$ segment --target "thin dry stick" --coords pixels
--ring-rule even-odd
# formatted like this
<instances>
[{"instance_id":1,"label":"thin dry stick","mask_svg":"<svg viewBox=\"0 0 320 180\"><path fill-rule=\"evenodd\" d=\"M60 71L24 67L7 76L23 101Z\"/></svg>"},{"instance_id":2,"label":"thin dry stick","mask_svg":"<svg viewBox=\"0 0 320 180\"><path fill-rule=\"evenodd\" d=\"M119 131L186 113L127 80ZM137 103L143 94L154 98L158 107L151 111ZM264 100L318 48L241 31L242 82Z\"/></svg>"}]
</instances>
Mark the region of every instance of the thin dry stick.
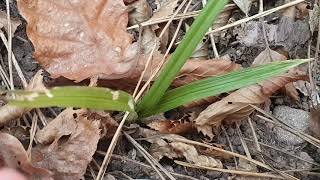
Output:
<instances>
[{"instance_id":1,"label":"thin dry stick","mask_svg":"<svg viewBox=\"0 0 320 180\"><path fill-rule=\"evenodd\" d=\"M159 169L163 171L169 178L169 179L174 180L176 179L165 169L165 168L150 155L140 144L133 139L130 135L125 132L124 133L124 134L128 140L128 141L132 143L136 148L145 158L150 164L152 167L156 165L157 167L158 165ZM158 172L157 168L155 166L154 169ZM159 171L159 175L163 175L160 173Z\"/></svg>"},{"instance_id":2,"label":"thin dry stick","mask_svg":"<svg viewBox=\"0 0 320 180\"><path fill-rule=\"evenodd\" d=\"M30 158L31 160L31 153L32 147L36 132L37 128L37 121L38 119L36 115L34 115L32 119L32 123L30 131L30 140L27 152L29 160Z\"/></svg>"},{"instance_id":3,"label":"thin dry stick","mask_svg":"<svg viewBox=\"0 0 320 180\"><path fill-rule=\"evenodd\" d=\"M317 58L319 58L320 38L320 19L319 17L318 33L316 46L315 59L316 60L315 65L315 70L313 76L314 78L316 75L319 67L318 65L319 59Z\"/></svg>"},{"instance_id":4,"label":"thin dry stick","mask_svg":"<svg viewBox=\"0 0 320 180\"><path fill-rule=\"evenodd\" d=\"M214 33L216 33L220 31L228 29L232 27L237 26L252 20L261 18L278 11L289 7L293 6L302 2L304 2L304 0L296 0L292 2L291 2L275 8L265 11L261 13L259 13L250 17L245 18L234 22L219 28L215 29L211 31L207 32L207 34Z\"/></svg>"},{"instance_id":5,"label":"thin dry stick","mask_svg":"<svg viewBox=\"0 0 320 180\"><path fill-rule=\"evenodd\" d=\"M178 141L183 142L189 144L191 144L208 148L210 148L216 151L227 154L227 155L231 155L236 157L241 158L257 165L263 167L267 169L275 172L278 173L278 172L274 170L274 168L266 164L256 160L248 158L248 157L241 155L237 153L232 152L216 147L205 144L200 142L194 141L187 139L178 137L174 135L170 135L163 135L160 137L171 141ZM284 173L279 174L281 175L292 178L293 179L297 179L291 175ZM155 135L154 137L156 137ZM152 138L151 136L150 138Z\"/></svg>"},{"instance_id":6,"label":"thin dry stick","mask_svg":"<svg viewBox=\"0 0 320 180\"><path fill-rule=\"evenodd\" d=\"M234 152L233 146L230 140L229 135L228 135L226 130L224 126L225 125L221 125L221 128L223 132L224 133L226 138L231 151L232 152ZM237 158L233 156L233 157L235 164L236 169L238 169L238 164L236 159Z\"/></svg>"},{"instance_id":7,"label":"thin dry stick","mask_svg":"<svg viewBox=\"0 0 320 180\"><path fill-rule=\"evenodd\" d=\"M164 17L153 19L143 22L139 24L134 25L127 28L127 30L138 28L141 26L143 27L160 23L166 22L170 20L174 15L170 15L166 17ZM172 19L174 20L178 20L184 18L189 18L198 16L200 13L200 9L199 11L195 11L184 13L178 14ZM225 6L224 10L229 11L227 10L233 9L237 6L234 4L229 4Z\"/></svg>"},{"instance_id":8,"label":"thin dry stick","mask_svg":"<svg viewBox=\"0 0 320 180\"><path fill-rule=\"evenodd\" d=\"M135 98L135 99L139 99L147 88L151 82L157 74L161 68L165 60L166 56L169 52L168 49L165 55L159 64L156 69L149 78L144 85L140 90L136 97ZM187 1L188 0L184 0L180 5L176 11L175 12L172 18L168 21L166 25L163 29L159 37L160 39L164 33L167 29L175 16L182 8ZM145 69L147 68L146 66Z\"/></svg>"},{"instance_id":9,"label":"thin dry stick","mask_svg":"<svg viewBox=\"0 0 320 180\"><path fill-rule=\"evenodd\" d=\"M193 164L180 161L176 161L174 162L180 165L192 168L203 169L209 170L222 172L227 173L233 174L246 176L259 177L269 178L284 179L283 177L266 173L260 173L244 171L236 170L223 169L219 168L215 168L203 166Z\"/></svg>"},{"instance_id":10,"label":"thin dry stick","mask_svg":"<svg viewBox=\"0 0 320 180\"><path fill-rule=\"evenodd\" d=\"M10 89L9 80L9 78L8 78L6 73L3 68L1 64L0 66L0 74L3 81L7 88L8 89Z\"/></svg>"},{"instance_id":11,"label":"thin dry stick","mask_svg":"<svg viewBox=\"0 0 320 180\"><path fill-rule=\"evenodd\" d=\"M112 155L112 159L120 160L122 162L126 162L131 163L135 165L137 165L149 170L153 170L154 169L150 166L142 162L140 162L136 160L128 158L129 157L113 154ZM190 176L185 175L172 172L169 173L172 174L174 176L185 179L195 180L199 180L200 179L194 178ZM100 155L105 156L106 153L101 151L96 151L96 153ZM98 170L100 168L99 166Z\"/></svg>"},{"instance_id":12,"label":"thin dry stick","mask_svg":"<svg viewBox=\"0 0 320 180\"><path fill-rule=\"evenodd\" d=\"M315 80L313 76L313 72L312 68L314 65L312 61L309 61L308 64L308 71L309 79L311 87L311 92L308 90L309 97L311 98L311 107L314 108L316 107L316 104L318 104L315 98L314 99L314 94L317 94L316 85ZM311 57L311 52L312 40L309 40L308 45L308 50L307 55L310 60Z\"/></svg>"},{"instance_id":13,"label":"thin dry stick","mask_svg":"<svg viewBox=\"0 0 320 180\"><path fill-rule=\"evenodd\" d=\"M89 168L91 175L93 178L94 180L96 177L96 176L93 169L91 165L89 163Z\"/></svg>"},{"instance_id":14,"label":"thin dry stick","mask_svg":"<svg viewBox=\"0 0 320 180\"><path fill-rule=\"evenodd\" d=\"M110 160L111 156L113 152L119 137L123 126L126 120L129 115L129 112L126 112L119 125L114 135L107 151L104 159L98 174L96 180L102 180L102 178L103 178L108 164ZM160 37L165 33L163 33L169 26L169 25L172 21L175 15L179 14L178 13L187 1L188 0L184 0L177 9L174 14L174 15L166 25L160 35ZM139 98L142 94L143 90L144 92L143 87L135 98L134 96L135 99ZM145 88L148 86L144 86ZM146 66L145 69L147 68Z\"/></svg>"},{"instance_id":15,"label":"thin dry stick","mask_svg":"<svg viewBox=\"0 0 320 180\"><path fill-rule=\"evenodd\" d=\"M181 18L183 19L180 19L175 32L171 41L166 52L165 53L164 58L162 59L160 64L161 64L160 68L162 66L163 62L169 53L172 47L173 46L176 39L178 35L180 29L184 20L185 20L185 18ZM193 1L189 1L189 2L186 6L186 7L183 12L186 13L187 13L187 12L189 8L189 7Z\"/></svg>"},{"instance_id":16,"label":"thin dry stick","mask_svg":"<svg viewBox=\"0 0 320 180\"><path fill-rule=\"evenodd\" d=\"M149 159L147 155L138 147L137 146L136 144L132 143L136 148L144 157L151 166L155 172L159 175L160 179L165 180L166 180L166 179L158 169L151 159Z\"/></svg>"},{"instance_id":17,"label":"thin dry stick","mask_svg":"<svg viewBox=\"0 0 320 180\"><path fill-rule=\"evenodd\" d=\"M215 58L219 58L220 57L215 43L214 36L213 34L209 34L209 36L212 46ZM203 7L204 6L205 6L207 2L207 0L202 0ZM209 31L212 31L212 29L210 26Z\"/></svg>"},{"instance_id":18,"label":"thin dry stick","mask_svg":"<svg viewBox=\"0 0 320 180\"><path fill-rule=\"evenodd\" d=\"M11 53L12 57L13 64L17 72L19 77L21 80L22 84L24 88L27 87L28 84L26 80L18 63L13 53ZM0 35L1 39L3 42L7 50L8 52L9 50L9 46L8 41L3 32L1 31L0 30Z\"/></svg>"},{"instance_id":19,"label":"thin dry stick","mask_svg":"<svg viewBox=\"0 0 320 180\"><path fill-rule=\"evenodd\" d=\"M277 125L282 128L305 140L306 141L315 146L318 148L320 148L320 140L307 134L300 130L283 122L282 120L278 119L266 112L260 108L256 106L250 104L250 106L257 110L259 112L266 116L266 117L259 115L256 116L264 120ZM268 119L269 117L271 119ZM268 118L266 118L267 116Z\"/></svg>"},{"instance_id":20,"label":"thin dry stick","mask_svg":"<svg viewBox=\"0 0 320 180\"><path fill-rule=\"evenodd\" d=\"M251 159L252 159L252 156L251 155L248 147L242 136L241 130L240 129L238 123L236 123L236 127L238 136L239 136L240 140L245 152L247 157Z\"/></svg>"},{"instance_id":21,"label":"thin dry stick","mask_svg":"<svg viewBox=\"0 0 320 180\"><path fill-rule=\"evenodd\" d=\"M255 129L254 128L250 117L248 117L248 122L250 126L252 133L254 141L254 143L257 149L257 151L261 152L262 151L260 146L258 142L258 140Z\"/></svg>"},{"instance_id":22,"label":"thin dry stick","mask_svg":"<svg viewBox=\"0 0 320 180\"><path fill-rule=\"evenodd\" d=\"M200 146L215 150L216 151L229 155L236 157L241 158L245 160L249 161L255 164L270 170L272 170L269 166L259 161L253 159L249 159L249 158L243 155L233 152L228 151L221 148L215 147L210 145L195 141L187 139L181 138L175 136L169 135L161 135L161 139L162 138L172 141L177 141L189 144ZM152 136L154 137L149 137L152 138L160 138L157 136Z\"/></svg>"},{"instance_id":23,"label":"thin dry stick","mask_svg":"<svg viewBox=\"0 0 320 180\"><path fill-rule=\"evenodd\" d=\"M8 29L8 38L9 36L8 44L9 48L8 49L8 59L9 73L9 77L10 87L12 91L14 89L13 76L12 59L11 56L12 58L12 30L10 14L10 5L9 0L6 0L6 6Z\"/></svg>"},{"instance_id":24,"label":"thin dry stick","mask_svg":"<svg viewBox=\"0 0 320 180\"><path fill-rule=\"evenodd\" d=\"M121 133L122 128L125 122L125 121L129 115L129 112L126 112L121 121L112 139L105 156L100 169L99 170L98 174L96 178L96 180L102 180L104 176L105 172L107 168L107 166L111 158L111 156L117 143L117 141Z\"/></svg>"},{"instance_id":25,"label":"thin dry stick","mask_svg":"<svg viewBox=\"0 0 320 180\"><path fill-rule=\"evenodd\" d=\"M319 167L320 167L320 164L306 160L298 156L288 152L272 146L258 141L259 142L257 142L260 149L261 149L261 145L262 146L266 146L264 147L270 148L277 151L287 155L290 156L291 156L302 161L315 165ZM257 143L253 142L255 141L247 138L245 138L243 139L250 142L252 142L255 144ZM261 150L259 151L262 152Z\"/></svg>"}]
</instances>

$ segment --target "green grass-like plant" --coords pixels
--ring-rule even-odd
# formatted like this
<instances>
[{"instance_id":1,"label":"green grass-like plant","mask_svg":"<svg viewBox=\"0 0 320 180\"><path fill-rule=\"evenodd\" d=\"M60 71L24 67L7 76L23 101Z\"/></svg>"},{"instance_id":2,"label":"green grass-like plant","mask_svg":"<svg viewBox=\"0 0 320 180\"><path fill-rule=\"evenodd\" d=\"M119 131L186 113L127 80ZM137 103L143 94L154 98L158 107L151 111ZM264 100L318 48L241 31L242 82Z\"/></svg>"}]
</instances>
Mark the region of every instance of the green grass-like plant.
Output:
<instances>
[{"instance_id":1,"label":"green grass-like plant","mask_svg":"<svg viewBox=\"0 0 320 180\"><path fill-rule=\"evenodd\" d=\"M107 88L93 87L57 87L44 92L13 91L16 98L12 98L9 102L10 104L29 108L57 106L64 107L80 107L107 110L124 111L136 113L141 117L145 117L151 115L163 112L193 101L237 89L266 80L270 78L287 72L289 69L307 61L305 60L295 60L276 62L252 68L248 68L222 75L208 78L203 80L197 81L181 87L167 91L170 85L177 75L184 64L194 51L198 44L223 8L227 4L228 0L210 0L192 25L182 41L170 58L149 91L146 94L137 104L135 109L131 95L121 91L113 91Z\"/></svg>"}]
</instances>

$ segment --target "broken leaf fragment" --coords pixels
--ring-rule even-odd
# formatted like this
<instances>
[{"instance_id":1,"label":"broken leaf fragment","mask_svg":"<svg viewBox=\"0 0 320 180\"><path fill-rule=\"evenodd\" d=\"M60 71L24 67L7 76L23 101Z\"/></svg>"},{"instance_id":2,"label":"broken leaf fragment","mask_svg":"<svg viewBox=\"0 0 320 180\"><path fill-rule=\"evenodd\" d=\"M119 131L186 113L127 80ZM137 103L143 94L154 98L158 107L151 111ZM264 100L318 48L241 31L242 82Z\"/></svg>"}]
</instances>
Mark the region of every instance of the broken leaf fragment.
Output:
<instances>
[{"instance_id":1,"label":"broken leaf fragment","mask_svg":"<svg viewBox=\"0 0 320 180\"><path fill-rule=\"evenodd\" d=\"M163 139L158 136L157 137L157 133L151 130L141 128L140 131L141 135L142 135L147 138L146 140L151 143L152 143L150 149L151 153L155 158L159 160L163 158L165 156L171 159L180 158L185 157L188 162L197 164L198 165L203 165L211 167L216 167L221 168L222 164L220 160L212 158L213 157L203 155L199 153L195 146L184 143L179 141L167 142ZM187 139L183 137L178 135L173 134L169 134L169 136L180 137L178 138Z\"/></svg>"},{"instance_id":2,"label":"broken leaf fragment","mask_svg":"<svg viewBox=\"0 0 320 180\"><path fill-rule=\"evenodd\" d=\"M47 125L36 134L36 136L41 144L33 148L32 155L32 161L36 166L52 170L54 179L82 179L86 171L88 165L91 161L93 155L96 150L98 142L100 138L100 121L89 119L86 110L78 110L66 109Z\"/></svg>"},{"instance_id":3,"label":"broken leaf fragment","mask_svg":"<svg viewBox=\"0 0 320 180\"><path fill-rule=\"evenodd\" d=\"M9 134L5 133L0 133L0 168L5 167L14 168L21 171L27 176L31 179L51 179L50 176L51 176L51 172L46 169L40 167L38 168L33 165L29 159L25 150L23 146L17 138Z\"/></svg>"},{"instance_id":4,"label":"broken leaf fragment","mask_svg":"<svg viewBox=\"0 0 320 180\"><path fill-rule=\"evenodd\" d=\"M137 61L136 56L138 49L137 43L132 43L132 38L130 34L126 32L126 28L128 21L128 15L126 7L122 1L116 0L105 0L89 1L85 0L71 1L64 0L60 1L50 0L46 1L32 0L18 0L17 2L21 15L28 21L27 34L34 46L36 60L55 78L63 76L72 80L80 81L95 76L103 75L109 79L113 79L127 77L129 73L135 66Z\"/></svg>"}]
</instances>

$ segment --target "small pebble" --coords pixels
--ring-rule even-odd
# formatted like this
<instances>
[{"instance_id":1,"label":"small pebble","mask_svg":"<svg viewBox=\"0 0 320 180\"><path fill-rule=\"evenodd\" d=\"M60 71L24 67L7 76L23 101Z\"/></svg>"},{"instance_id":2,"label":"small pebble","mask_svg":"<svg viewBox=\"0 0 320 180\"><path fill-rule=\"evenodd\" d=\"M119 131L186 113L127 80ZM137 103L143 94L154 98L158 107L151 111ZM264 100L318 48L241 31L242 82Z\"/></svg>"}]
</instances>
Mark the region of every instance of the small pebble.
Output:
<instances>
[{"instance_id":1,"label":"small pebble","mask_svg":"<svg viewBox=\"0 0 320 180\"><path fill-rule=\"evenodd\" d=\"M309 113L305 111L298 109L291 108L287 106L276 106L274 109L273 113L274 115L285 123L294 127L300 130L304 131L308 128L309 124ZM293 134L279 127L275 127L274 129L277 136L278 141L287 143L289 145L296 145L300 144L304 142L304 140Z\"/></svg>"}]
</instances>

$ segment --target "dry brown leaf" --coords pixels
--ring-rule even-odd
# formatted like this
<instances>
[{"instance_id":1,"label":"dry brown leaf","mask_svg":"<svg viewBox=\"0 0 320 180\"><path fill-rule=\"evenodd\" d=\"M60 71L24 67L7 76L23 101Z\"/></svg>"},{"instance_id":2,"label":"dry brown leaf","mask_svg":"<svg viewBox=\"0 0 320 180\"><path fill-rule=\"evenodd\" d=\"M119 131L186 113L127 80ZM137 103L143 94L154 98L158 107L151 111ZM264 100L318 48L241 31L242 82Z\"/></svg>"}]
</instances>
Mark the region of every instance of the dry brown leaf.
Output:
<instances>
[{"instance_id":1,"label":"dry brown leaf","mask_svg":"<svg viewBox=\"0 0 320 180\"><path fill-rule=\"evenodd\" d=\"M214 136L213 129L214 131L220 126L222 122L226 122L237 121L242 120L248 117L254 110L249 104L258 105L263 103L268 100L271 95L278 90L288 83L305 78L305 75L296 75L288 74L281 77L277 77L267 81L264 81L258 85L254 85L244 88L237 90L221 100L207 107L207 109L200 113L196 120L196 126L199 131L211 138L215 137Z\"/></svg>"},{"instance_id":2,"label":"dry brown leaf","mask_svg":"<svg viewBox=\"0 0 320 180\"><path fill-rule=\"evenodd\" d=\"M208 156L201 155L197 152L196 148L192 145L180 142L173 142L169 144L174 150L179 152L180 154L181 152L188 162L193 163L200 166L212 167L221 168L223 167L221 161Z\"/></svg>"},{"instance_id":3,"label":"dry brown leaf","mask_svg":"<svg viewBox=\"0 0 320 180\"><path fill-rule=\"evenodd\" d=\"M240 8L242 12L246 14L248 17L248 14L250 10L252 2L252 0L233 0L234 3Z\"/></svg>"},{"instance_id":4,"label":"dry brown leaf","mask_svg":"<svg viewBox=\"0 0 320 180\"><path fill-rule=\"evenodd\" d=\"M48 170L41 168L34 167L31 163L23 146L18 139L11 135L6 133L0 133L0 167L6 167L13 168L17 169L21 171L27 176L31 179L50 179L51 174Z\"/></svg>"},{"instance_id":5,"label":"dry brown leaf","mask_svg":"<svg viewBox=\"0 0 320 180\"><path fill-rule=\"evenodd\" d=\"M9 123L13 120L17 119L21 117L26 113L30 111L30 109L21 107L13 106L7 104L1 107L0 108L0 126L3 126ZM43 71L41 70L39 70L35 75L26 88L26 90L41 91L46 90L46 88L43 83L43 74L42 76Z\"/></svg>"},{"instance_id":6,"label":"dry brown leaf","mask_svg":"<svg viewBox=\"0 0 320 180\"><path fill-rule=\"evenodd\" d=\"M6 12L2 11L0 11L0 28L4 28L7 33L8 33L8 24ZM13 35L19 25L21 25L21 22L19 18L11 18L11 26L12 30L11 28L12 35Z\"/></svg>"},{"instance_id":7,"label":"dry brown leaf","mask_svg":"<svg viewBox=\"0 0 320 180\"><path fill-rule=\"evenodd\" d=\"M98 142L100 138L100 121L92 120L88 119L87 115L85 110L78 110L66 109L56 118L48 124L48 125L38 132L36 136L42 145L37 145L32 152L32 161L36 166L49 169L54 173L54 179L81 179L86 171L87 165L91 162L93 154L96 150Z\"/></svg>"},{"instance_id":8,"label":"dry brown leaf","mask_svg":"<svg viewBox=\"0 0 320 180\"><path fill-rule=\"evenodd\" d=\"M253 65L259 65L273 62L278 61L286 60L287 58L286 56L275 51L269 48L267 48L263 51L257 56L252 64ZM287 84L283 87L284 92L290 97L294 100L297 101L300 99L298 91L297 91L292 82Z\"/></svg>"},{"instance_id":9,"label":"dry brown leaf","mask_svg":"<svg viewBox=\"0 0 320 180\"><path fill-rule=\"evenodd\" d=\"M172 159L176 158L180 158L185 157L188 162L200 165L211 167L216 167L221 168L222 164L220 160L217 160L211 157L199 154L196 148L192 145L180 142L171 142L169 143L159 137L149 138L147 137L156 136L157 132L151 130L140 128L140 135L146 137L148 142L152 143L150 149L151 154L157 159L160 160L165 156ZM175 134L171 134L172 136L177 137L184 139L186 139L183 137Z\"/></svg>"},{"instance_id":10,"label":"dry brown leaf","mask_svg":"<svg viewBox=\"0 0 320 180\"><path fill-rule=\"evenodd\" d=\"M183 122L179 120L156 120L148 124L149 127L161 133L172 134L178 134L191 133L193 130L193 123L189 122Z\"/></svg>"},{"instance_id":11,"label":"dry brown leaf","mask_svg":"<svg viewBox=\"0 0 320 180\"><path fill-rule=\"evenodd\" d=\"M209 106L202 112L199 115L195 120L197 129L205 135L211 138L214 138L214 133L220 126L222 122L230 122L242 120L248 117L254 110L249 104L259 105L267 101L272 94L283 87L287 84L298 80L305 79L307 77L305 73L297 71L291 71L285 75L276 77L261 83L237 90L221 100L216 102ZM270 50L265 50L257 57L253 63L253 65L263 64L269 62L273 59L278 59L279 61L282 55L274 51ZM269 56L274 57L279 57L270 59ZM269 54L265 52L269 51Z\"/></svg>"},{"instance_id":12,"label":"dry brown leaf","mask_svg":"<svg viewBox=\"0 0 320 180\"><path fill-rule=\"evenodd\" d=\"M172 84L174 87L178 87L183 85L188 84L194 81L203 79L205 78L214 76L230 72L237 70L241 68L241 65L232 62L231 60L227 59L212 59L208 60L190 60L184 65L179 74Z\"/></svg>"},{"instance_id":13,"label":"dry brown leaf","mask_svg":"<svg viewBox=\"0 0 320 180\"><path fill-rule=\"evenodd\" d=\"M59 1L51 0L46 1L32 0L19 0L17 1L20 12L28 23L27 30L28 36L33 43L35 50L35 57L46 69L54 78L61 76L78 81L91 77L100 75L108 79L116 79L130 76L130 72L135 66L137 62L136 55L138 51L138 47L137 43L132 43L132 37L126 30L128 19L128 15L126 7L122 1L116 0L105 0L89 1L85 0L69 1L63 0Z\"/></svg>"}]
</instances>

